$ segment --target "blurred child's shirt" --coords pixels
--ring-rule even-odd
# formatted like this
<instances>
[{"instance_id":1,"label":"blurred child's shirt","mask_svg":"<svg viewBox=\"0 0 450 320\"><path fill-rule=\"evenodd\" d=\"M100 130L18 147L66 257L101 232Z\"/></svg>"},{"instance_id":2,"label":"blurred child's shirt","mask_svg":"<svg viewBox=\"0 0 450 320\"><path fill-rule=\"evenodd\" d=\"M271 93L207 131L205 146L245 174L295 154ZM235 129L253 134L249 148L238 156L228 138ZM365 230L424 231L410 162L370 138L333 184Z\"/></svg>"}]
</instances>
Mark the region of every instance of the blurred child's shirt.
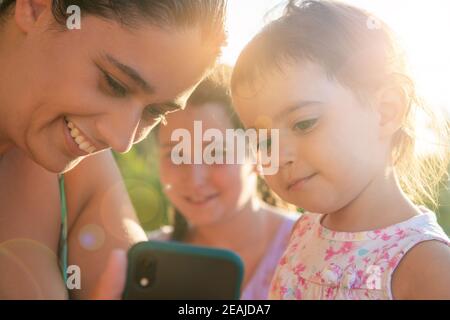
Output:
<instances>
[{"instance_id":1,"label":"blurred child's shirt","mask_svg":"<svg viewBox=\"0 0 450 320\"><path fill-rule=\"evenodd\" d=\"M395 225L373 231L352 233L331 231L320 225L323 215L319 214L307 213L302 216L294 228L288 247L280 262L273 280L269 298L274 299L370 299L393 299L391 287L392 274L405 254L413 247L421 242L431 240L441 241L450 245L449 238L438 224L434 213L421 206L422 214Z\"/></svg>"},{"instance_id":2,"label":"blurred child's shirt","mask_svg":"<svg viewBox=\"0 0 450 320\"><path fill-rule=\"evenodd\" d=\"M279 261L287 247L293 226L298 219L298 215L284 215L284 219L279 228L277 233L273 239L268 251L262 259L253 275L242 292L241 299L244 300L267 300L269 296L270 285Z\"/></svg>"}]
</instances>

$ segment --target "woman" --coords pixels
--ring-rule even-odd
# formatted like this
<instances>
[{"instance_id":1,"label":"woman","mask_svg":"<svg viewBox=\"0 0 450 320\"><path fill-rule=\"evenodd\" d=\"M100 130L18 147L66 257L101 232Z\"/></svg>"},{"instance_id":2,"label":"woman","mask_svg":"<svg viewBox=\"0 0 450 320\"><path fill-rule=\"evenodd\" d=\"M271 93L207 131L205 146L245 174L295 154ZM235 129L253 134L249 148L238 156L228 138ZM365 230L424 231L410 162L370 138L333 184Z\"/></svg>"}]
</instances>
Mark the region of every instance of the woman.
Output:
<instances>
[{"instance_id":1,"label":"woman","mask_svg":"<svg viewBox=\"0 0 450 320\"><path fill-rule=\"evenodd\" d=\"M125 256L123 250L111 255L113 249L126 249L134 243L145 239L145 235L137 222L133 209L110 151L127 152L133 144L142 140L167 114L183 107L183 98L200 79L218 55L223 41L224 0L180 1L173 0L143 1L4 0L0 2L0 281L0 298L64 299L69 296L64 281L67 265L78 265L81 275L81 290L71 290L70 298L119 298L123 287L125 275ZM82 13L81 29L66 30L67 9L68 5L78 5ZM57 173L64 173L58 184Z\"/></svg>"},{"instance_id":2,"label":"woman","mask_svg":"<svg viewBox=\"0 0 450 320\"><path fill-rule=\"evenodd\" d=\"M160 127L157 132L160 149L160 175L167 196L176 209L174 229L164 228L149 235L151 239L167 240L171 239L197 245L220 247L234 251L243 259L245 270L243 284L242 299L267 299L269 285L277 263L284 250L297 215L289 214L284 210L267 205L260 200L257 193L258 177L256 167L250 160L233 164L174 164L174 147L180 143L171 141L174 130L183 130L190 133L191 141L195 141L195 122L201 125L204 133L209 129L219 130L225 138L227 130L242 128L232 108L228 84L231 71L225 67L219 69L197 87L187 101L188 109L181 113L168 115L168 125ZM213 153L225 159L229 153L237 150L225 150L223 146L217 145ZM182 150L183 156L189 158L196 152L193 150ZM200 144L194 144L193 149L202 148ZM206 150L208 143L202 149Z\"/></svg>"}]
</instances>

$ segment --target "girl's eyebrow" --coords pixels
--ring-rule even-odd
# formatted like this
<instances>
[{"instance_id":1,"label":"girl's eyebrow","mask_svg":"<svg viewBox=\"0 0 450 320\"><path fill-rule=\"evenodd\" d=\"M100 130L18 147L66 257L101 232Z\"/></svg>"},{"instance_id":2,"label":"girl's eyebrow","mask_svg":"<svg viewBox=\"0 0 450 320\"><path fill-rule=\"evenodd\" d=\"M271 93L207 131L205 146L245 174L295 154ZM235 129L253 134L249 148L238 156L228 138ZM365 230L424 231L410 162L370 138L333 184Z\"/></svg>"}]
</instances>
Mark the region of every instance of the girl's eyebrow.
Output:
<instances>
[{"instance_id":1,"label":"girl's eyebrow","mask_svg":"<svg viewBox=\"0 0 450 320\"><path fill-rule=\"evenodd\" d=\"M301 100L297 102L292 104L280 113L274 117L274 120L277 121L295 111L302 108L313 105L321 105L324 103L323 102L315 100Z\"/></svg>"}]
</instances>

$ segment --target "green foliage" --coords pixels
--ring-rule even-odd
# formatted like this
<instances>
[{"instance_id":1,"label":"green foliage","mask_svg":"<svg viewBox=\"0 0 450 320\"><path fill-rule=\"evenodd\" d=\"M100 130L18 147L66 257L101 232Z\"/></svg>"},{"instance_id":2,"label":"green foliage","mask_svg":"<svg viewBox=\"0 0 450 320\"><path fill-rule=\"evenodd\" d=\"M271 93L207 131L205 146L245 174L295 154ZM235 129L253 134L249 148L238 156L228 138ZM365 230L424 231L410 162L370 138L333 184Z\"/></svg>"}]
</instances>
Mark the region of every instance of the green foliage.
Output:
<instances>
[{"instance_id":1,"label":"green foliage","mask_svg":"<svg viewBox=\"0 0 450 320\"><path fill-rule=\"evenodd\" d=\"M131 151L126 154L114 154L120 169L132 202L134 206L141 224L146 231L154 230L162 225L168 224L167 211L168 203L162 191L162 187L159 180L158 165L155 142L154 138L148 138L147 140L133 147Z\"/></svg>"}]
</instances>

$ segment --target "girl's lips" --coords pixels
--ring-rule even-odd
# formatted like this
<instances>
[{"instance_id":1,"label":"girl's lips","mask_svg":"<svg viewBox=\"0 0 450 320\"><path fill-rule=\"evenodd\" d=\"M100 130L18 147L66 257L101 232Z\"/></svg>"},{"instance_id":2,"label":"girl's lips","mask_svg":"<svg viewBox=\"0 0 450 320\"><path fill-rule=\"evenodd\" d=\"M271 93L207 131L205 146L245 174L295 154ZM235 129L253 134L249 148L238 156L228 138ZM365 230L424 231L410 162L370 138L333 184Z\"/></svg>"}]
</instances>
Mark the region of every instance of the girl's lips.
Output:
<instances>
[{"instance_id":1,"label":"girl's lips","mask_svg":"<svg viewBox=\"0 0 450 320\"><path fill-rule=\"evenodd\" d=\"M73 139L71 135L65 119L63 116L62 121L63 127L63 131L67 148L70 154L75 157L79 157L88 155L88 153L80 149L77 144Z\"/></svg>"},{"instance_id":2,"label":"girl's lips","mask_svg":"<svg viewBox=\"0 0 450 320\"><path fill-rule=\"evenodd\" d=\"M287 190L290 191L298 191L302 189L306 183L310 181L313 177L317 175L317 172L306 177L294 180L288 184Z\"/></svg>"}]
</instances>

